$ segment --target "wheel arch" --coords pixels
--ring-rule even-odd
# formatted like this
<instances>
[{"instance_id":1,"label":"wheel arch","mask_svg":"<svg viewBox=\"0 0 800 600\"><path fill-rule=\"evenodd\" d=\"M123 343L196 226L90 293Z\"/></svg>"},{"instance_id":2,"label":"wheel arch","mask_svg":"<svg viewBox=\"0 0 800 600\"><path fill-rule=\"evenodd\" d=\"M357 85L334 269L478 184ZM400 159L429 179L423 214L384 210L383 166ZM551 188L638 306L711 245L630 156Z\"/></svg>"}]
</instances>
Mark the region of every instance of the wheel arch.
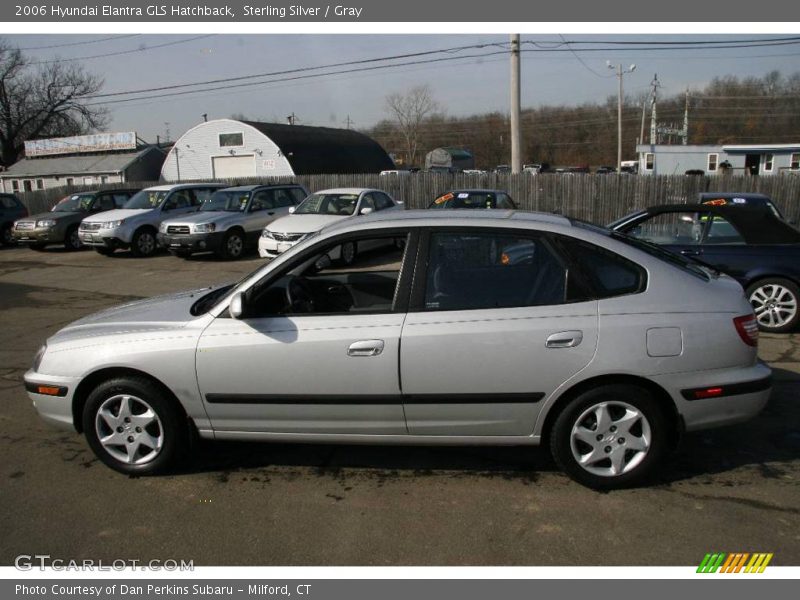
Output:
<instances>
[{"instance_id":1,"label":"wheel arch","mask_svg":"<svg viewBox=\"0 0 800 600\"><path fill-rule=\"evenodd\" d=\"M558 416L568 403L581 394L593 388L605 385L625 384L637 386L646 389L665 408L664 413L668 419L674 436L671 441L673 445L677 444L683 428L683 423L674 400L666 390L658 384L644 377L630 374L606 374L593 377L576 383L561 393L558 397L547 409L541 429L542 446L548 445L553 426Z\"/></svg>"},{"instance_id":2,"label":"wheel arch","mask_svg":"<svg viewBox=\"0 0 800 600\"><path fill-rule=\"evenodd\" d=\"M136 377L145 379L158 386L189 422L190 420L183 406L175 395L162 381L148 373L137 369L126 367L105 367L97 370L84 377L76 388L72 401L72 412L73 426L78 433L83 433L82 416L86 402L93 389L102 382L119 377Z\"/></svg>"}]
</instances>

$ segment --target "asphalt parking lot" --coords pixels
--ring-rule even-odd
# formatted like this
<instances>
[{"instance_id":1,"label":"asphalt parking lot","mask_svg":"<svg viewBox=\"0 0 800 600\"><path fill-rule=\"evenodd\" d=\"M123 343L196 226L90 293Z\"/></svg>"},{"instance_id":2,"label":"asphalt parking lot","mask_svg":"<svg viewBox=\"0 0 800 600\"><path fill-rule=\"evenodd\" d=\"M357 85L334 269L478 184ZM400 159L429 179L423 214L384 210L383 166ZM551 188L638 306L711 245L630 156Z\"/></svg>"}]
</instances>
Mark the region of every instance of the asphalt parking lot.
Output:
<instances>
[{"instance_id":1,"label":"asphalt parking lot","mask_svg":"<svg viewBox=\"0 0 800 600\"><path fill-rule=\"evenodd\" d=\"M148 259L54 250L39 253L21 248L0 248L0 415L0 564L10 565L18 554L45 554L64 559L183 559L206 565L696 565L708 551L774 552L773 565L800 565L800 335L762 335L760 355L774 367L775 389L767 409L754 421L734 427L688 435L653 487L600 494L579 486L558 471L543 448L447 448L278 445L203 443L188 469L162 478L129 478L112 471L96 460L82 437L45 426L34 412L20 381L35 352L48 336L75 318L127 300L237 279L263 263L256 257L232 263L201 257L186 261L163 255Z\"/></svg>"}]
</instances>

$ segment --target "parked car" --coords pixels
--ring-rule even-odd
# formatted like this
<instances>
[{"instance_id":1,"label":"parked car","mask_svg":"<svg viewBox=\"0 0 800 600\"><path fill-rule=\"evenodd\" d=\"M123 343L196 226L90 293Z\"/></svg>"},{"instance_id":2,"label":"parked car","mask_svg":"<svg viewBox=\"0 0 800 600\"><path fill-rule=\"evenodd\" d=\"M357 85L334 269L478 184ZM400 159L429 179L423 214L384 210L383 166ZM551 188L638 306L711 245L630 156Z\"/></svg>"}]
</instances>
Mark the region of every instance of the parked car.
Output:
<instances>
[{"instance_id":1,"label":"parked car","mask_svg":"<svg viewBox=\"0 0 800 600\"><path fill-rule=\"evenodd\" d=\"M516 205L508 193L502 190L480 189L465 189L448 191L436 198L428 207L430 209L517 209Z\"/></svg>"},{"instance_id":2,"label":"parked car","mask_svg":"<svg viewBox=\"0 0 800 600\"><path fill-rule=\"evenodd\" d=\"M12 233L14 241L19 244L25 244L35 250L40 250L51 244L63 244L67 250L77 250L81 245L79 234L79 224L87 215L122 207L139 190L131 189L115 189L111 190L78 192L64 197L48 212L21 219L16 222Z\"/></svg>"},{"instance_id":3,"label":"parked car","mask_svg":"<svg viewBox=\"0 0 800 600\"><path fill-rule=\"evenodd\" d=\"M256 185L232 187L215 191L201 205L198 211L184 216L167 219L161 223L157 237L159 243L174 255L186 258L197 252L213 252L222 258L233 259L241 257L248 248L256 249L261 232L267 224L289 213L290 208L301 202L309 194L303 186L294 185Z\"/></svg>"},{"instance_id":4,"label":"parked car","mask_svg":"<svg viewBox=\"0 0 800 600\"><path fill-rule=\"evenodd\" d=\"M263 258L275 258L300 241L319 231L322 227L341 220L378 211L402 209L402 204L397 202L386 193L380 190L368 188L341 188L318 191L311 195L295 208L290 210L290 215L276 220L264 228L259 243L259 255ZM371 249L363 244L347 243L341 248L333 249L330 259L339 260L346 265L351 264L359 252Z\"/></svg>"},{"instance_id":5,"label":"parked car","mask_svg":"<svg viewBox=\"0 0 800 600\"><path fill-rule=\"evenodd\" d=\"M743 286L756 314L761 331L778 333L793 330L800 319L800 232L784 221L770 205L732 203L721 205L708 202L704 204L681 204L656 206L630 214L608 226L613 229L633 237L662 246L671 251L703 262L732 276Z\"/></svg>"},{"instance_id":6,"label":"parked car","mask_svg":"<svg viewBox=\"0 0 800 600\"><path fill-rule=\"evenodd\" d=\"M79 228L79 235L81 244L92 247L100 254L109 255L118 249L130 249L133 255L139 257L151 256L157 249L157 233L161 222L168 218L197 211L201 203L215 191L225 187L225 184L209 183L175 184L156 186L144 189L136 194L120 209L103 212L83 219Z\"/></svg>"},{"instance_id":7,"label":"parked car","mask_svg":"<svg viewBox=\"0 0 800 600\"><path fill-rule=\"evenodd\" d=\"M779 219L786 220L784 216L770 197L763 194L747 192L702 192L698 194L699 203L704 204L718 206L743 207L762 207L766 208L775 214Z\"/></svg>"},{"instance_id":8,"label":"parked car","mask_svg":"<svg viewBox=\"0 0 800 600\"><path fill-rule=\"evenodd\" d=\"M6 246L14 244L12 231L15 221L28 216L29 212L16 195L10 194L0 193L0 244Z\"/></svg>"},{"instance_id":9,"label":"parked car","mask_svg":"<svg viewBox=\"0 0 800 600\"><path fill-rule=\"evenodd\" d=\"M616 167L610 166L601 166L596 169L595 173L598 174L611 174L616 173L617 169Z\"/></svg>"},{"instance_id":10,"label":"parked car","mask_svg":"<svg viewBox=\"0 0 800 600\"><path fill-rule=\"evenodd\" d=\"M144 475L166 470L186 455L192 431L207 439L351 443L547 445L564 471L579 482L599 489L636 485L655 472L682 430L693 431L747 420L764 408L771 390L770 369L757 359L758 331L751 306L734 280L639 240L553 215L515 212L386 211L359 219L343 219L309 237L238 283L138 301L88 316L60 330L38 351L24 383L39 414L47 421L84 433L97 458L119 472ZM359 255L350 269L331 268L330 252L346 243L367 244L400 237L407 243L386 245L382 254Z\"/></svg>"}]
</instances>

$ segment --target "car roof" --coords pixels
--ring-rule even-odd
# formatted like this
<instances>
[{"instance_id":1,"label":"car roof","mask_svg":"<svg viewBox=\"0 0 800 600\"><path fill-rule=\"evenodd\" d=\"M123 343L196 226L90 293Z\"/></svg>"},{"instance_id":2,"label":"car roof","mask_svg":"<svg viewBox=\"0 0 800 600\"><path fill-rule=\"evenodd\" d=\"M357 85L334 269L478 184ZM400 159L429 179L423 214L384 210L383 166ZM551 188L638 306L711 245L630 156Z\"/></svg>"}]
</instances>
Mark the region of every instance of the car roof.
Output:
<instances>
[{"instance_id":1,"label":"car roof","mask_svg":"<svg viewBox=\"0 0 800 600\"><path fill-rule=\"evenodd\" d=\"M742 192L702 192L698 194L701 203L709 200L720 199L730 200L736 198L742 198L748 200L752 200L759 201L756 203L767 202L772 202L772 199L768 196L760 193Z\"/></svg>"},{"instance_id":2,"label":"car roof","mask_svg":"<svg viewBox=\"0 0 800 600\"><path fill-rule=\"evenodd\" d=\"M381 190L373 188L358 188L356 187L346 188L335 188L320 190L312 193L317 194L352 194L359 195L366 192L371 192L375 191L385 193Z\"/></svg>"},{"instance_id":3,"label":"car roof","mask_svg":"<svg viewBox=\"0 0 800 600\"><path fill-rule=\"evenodd\" d=\"M441 211L417 209L418 210L398 210L380 211L354 219L345 219L331 224L323 228L326 232L338 229L343 229L352 227L356 224L366 223L383 224L416 222L419 226L440 226L450 224L457 225L466 223L470 224L490 226L516 221L522 223L539 223L572 227L571 221L565 217L549 213L494 209L490 209L478 211Z\"/></svg>"},{"instance_id":4,"label":"car roof","mask_svg":"<svg viewBox=\"0 0 800 600\"><path fill-rule=\"evenodd\" d=\"M450 193L483 193L487 194L490 193L495 194L499 193L508 194L505 190L496 189L480 188L466 188L460 189L449 190L443 194ZM438 195L441 196L442 194Z\"/></svg>"},{"instance_id":5,"label":"car roof","mask_svg":"<svg viewBox=\"0 0 800 600\"><path fill-rule=\"evenodd\" d=\"M221 191L252 191L256 189L265 188L272 188L295 187L301 187L300 184L294 183L273 183L271 184L257 184L233 186L223 188Z\"/></svg>"},{"instance_id":6,"label":"car roof","mask_svg":"<svg viewBox=\"0 0 800 600\"><path fill-rule=\"evenodd\" d=\"M178 189L201 187L215 187L224 188L226 184L210 182L199 182L195 183L171 184L165 184L143 188L150 191L168 191Z\"/></svg>"},{"instance_id":7,"label":"car roof","mask_svg":"<svg viewBox=\"0 0 800 600\"><path fill-rule=\"evenodd\" d=\"M721 206L705 204L669 204L650 207L627 216L614 223L620 224L638 216L653 215L670 212L707 212L721 216L733 224L748 244L769 244L800 243L800 232L796 229L775 215L765 204L745 205L729 205Z\"/></svg>"}]
</instances>

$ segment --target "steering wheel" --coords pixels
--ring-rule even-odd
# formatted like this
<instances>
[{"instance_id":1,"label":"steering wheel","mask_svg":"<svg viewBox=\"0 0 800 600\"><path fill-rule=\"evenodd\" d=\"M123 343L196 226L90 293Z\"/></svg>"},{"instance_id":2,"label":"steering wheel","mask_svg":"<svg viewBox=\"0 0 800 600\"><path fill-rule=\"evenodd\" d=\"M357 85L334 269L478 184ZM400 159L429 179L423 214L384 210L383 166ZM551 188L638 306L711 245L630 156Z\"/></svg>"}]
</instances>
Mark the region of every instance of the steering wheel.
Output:
<instances>
[{"instance_id":1,"label":"steering wheel","mask_svg":"<svg viewBox=\"0 0 800 600\"><path fill-rule=\"evenodd\" d=\"M315 308L315 303L311 286L306 279L292 274L287 281L285 289L286 298L290 311L302 313L313 313Z\"/></svg>"}]
</instances>

